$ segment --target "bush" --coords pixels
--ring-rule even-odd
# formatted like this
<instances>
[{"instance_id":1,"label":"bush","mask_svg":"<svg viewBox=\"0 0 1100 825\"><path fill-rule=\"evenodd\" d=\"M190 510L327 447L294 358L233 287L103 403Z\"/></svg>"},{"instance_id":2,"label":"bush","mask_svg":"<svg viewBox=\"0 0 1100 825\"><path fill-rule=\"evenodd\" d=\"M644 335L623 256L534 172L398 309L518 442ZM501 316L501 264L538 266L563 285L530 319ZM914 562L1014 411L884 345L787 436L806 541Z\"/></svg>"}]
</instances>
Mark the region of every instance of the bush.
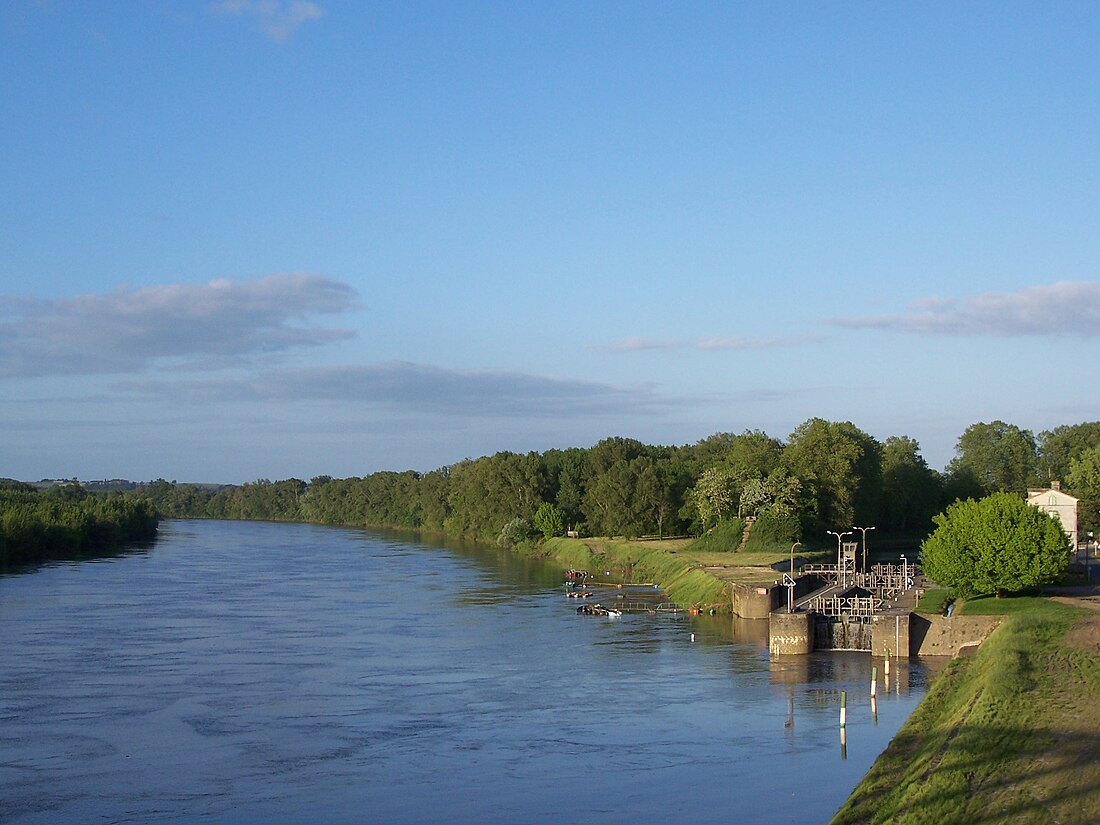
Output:
<instances>
[{"instance_id":1,"label":"bush","mask_svg":"<svg viewBox=\"0 0 1100 825\"><path fill-rule=\"evenodd\" d=\"M771 552L788 550L793 542L797 541L800 534L798 519L796 515L779 516L769 511L763 511L753 524L745 548L745 552Z\"/></svg>"},{"instance_id":2,"label":"bush","mask_svg":"<svg viewBox=\"0 0 1100 825\"><path fill-rule=\"evenodd\" d=\"M502 547L511 548L527 540L532 536L532 532L530 524L524 518L516 517L507 523L502 529L497 539L497 544Z\"/></svg>"},{"instance_id":3,"label":"bush","mask_svg":"<svg viewBox=\"0 0 1100 825\"><path fill-rule=\"evenodd\" d=\"M731 552L737 550L741 543L743 537L745 522L739 518L732 518L721 521L712 528L690 544L686 549L695 552Z\"/></svg>"}]
</instances>

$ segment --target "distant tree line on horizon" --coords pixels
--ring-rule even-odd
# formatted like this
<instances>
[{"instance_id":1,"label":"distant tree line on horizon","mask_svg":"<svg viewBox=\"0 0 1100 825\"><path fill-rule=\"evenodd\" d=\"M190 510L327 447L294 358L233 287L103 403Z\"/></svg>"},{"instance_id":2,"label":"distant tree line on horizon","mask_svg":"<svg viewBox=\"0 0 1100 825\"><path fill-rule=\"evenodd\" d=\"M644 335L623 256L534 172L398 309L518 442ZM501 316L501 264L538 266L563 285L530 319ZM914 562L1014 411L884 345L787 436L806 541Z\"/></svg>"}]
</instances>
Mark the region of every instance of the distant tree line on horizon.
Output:
<instances>
[{"instance_id":1,"label":"distant tree line on horizon","mask_svg":"<svg viewBox=\"0 0 1100 825\"><path fill-rule=\"evenodd\" d=\"M162 516L301 521L429 531L512 543L539 534L550 537L571 529L583 535L662 536L685 534L716 537L715 549L734 549L747 519L752 518L752 548L786 549L793 540L812 546L825 544L827 530L876 526L876 540L920 538L931 532L934 516L956 501L1003 491L1022 494L1030 487L1044 487L1056 479L1081 500L1080 530L1096 530L1100 499L1100 421L1060 426L1038 435L1001 421L971 425L957 441L956 456L943 473L929 468L915 439L899 435L880 442L851 423L811 418L782 441L759 431L716 434L688 446L652 446L624 436L607 438L593 446L522 454L507 452L461 462L426 473L382 471L364 477L262 480L218 490L159 480L141 486L132 494L153 503Z\"/></svg>"},{"instance_id":2,"label":"distant tree line on horizon","mask_svg":"<svg viewBox=\"0 0 1100 825\"><path fill-rule=\"evenodd\" d=\"M149 499L116 493L94 494L75 483L55 485L44 491L20 482L0 480L0 568L52 559L71 558L114 552L134 543L152 540L156 536L158 519L154 504Z\"/></svg>"}]
</instances>

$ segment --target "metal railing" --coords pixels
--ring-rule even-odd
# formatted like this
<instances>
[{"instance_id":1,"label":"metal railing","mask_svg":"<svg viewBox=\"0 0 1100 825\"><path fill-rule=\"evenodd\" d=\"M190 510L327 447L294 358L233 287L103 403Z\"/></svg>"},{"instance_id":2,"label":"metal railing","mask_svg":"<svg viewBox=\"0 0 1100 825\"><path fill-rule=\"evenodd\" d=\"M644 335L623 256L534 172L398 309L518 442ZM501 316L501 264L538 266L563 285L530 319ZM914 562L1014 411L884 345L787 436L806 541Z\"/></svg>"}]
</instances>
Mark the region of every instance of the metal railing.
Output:
<instances>
[{"instance_id":1,"label":"metal railing","mask_svg":"<svg viewBox=\"0 0 1100 825\"><path fill-rule=\"evenodd\" d=\"M845 616L862 618L874 615L883 606L883 599L877 596L845 596L834 595L830 596L820 596L810 599L806 606L810 610L828 617L838 617Z\"/></svg>"}]
</instances>

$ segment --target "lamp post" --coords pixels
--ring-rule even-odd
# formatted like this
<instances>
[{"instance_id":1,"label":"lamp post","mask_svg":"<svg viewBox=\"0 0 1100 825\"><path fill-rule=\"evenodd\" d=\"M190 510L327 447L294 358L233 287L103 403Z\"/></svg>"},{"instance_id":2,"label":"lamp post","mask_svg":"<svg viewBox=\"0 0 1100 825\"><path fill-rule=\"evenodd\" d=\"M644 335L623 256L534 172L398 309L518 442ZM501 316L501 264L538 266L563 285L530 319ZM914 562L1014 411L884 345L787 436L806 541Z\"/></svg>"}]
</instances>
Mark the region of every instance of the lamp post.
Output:
<instances>
[{"instance_id":1,"label":"lamp post","mask_svg":"<svg viewBox=\"0 0 1100 825\"><path fill-rule=\"evenodd\" d=\"M875 529L872 525L871 527L853 527L852 530L860 530L862 533L862 573L866 573L867 550L866 539L866 533Z\"/></svg>"},{"instance_id":2,"label":"lamp post","mask_svg":"<svg viewBox=\"0 0 1100 825\"><path fill-rule=\"evenodd\" d=\"M841 544L842 538L849 535L853 535L851 531L841 533L834 531L826 531L827 534L836 536L838 545L838 583L842 583L843 586L846 586L846 570L844 567L841 556L842 551Z\"/></svg>"},{"instance_id":3,"label":"lamp post","mask_svg":"<svg viewBox=\"0 0 1100 825\"><path fill-rule=\"evenodd\" d=\"M1094 535L1092 531L1088 531L1085 546L1085 563L1086 581L1091 585L1091 577L1089 563L1089 557L1090 549L1093 545L1094 541Z\"/></svg>"}]
</instances>

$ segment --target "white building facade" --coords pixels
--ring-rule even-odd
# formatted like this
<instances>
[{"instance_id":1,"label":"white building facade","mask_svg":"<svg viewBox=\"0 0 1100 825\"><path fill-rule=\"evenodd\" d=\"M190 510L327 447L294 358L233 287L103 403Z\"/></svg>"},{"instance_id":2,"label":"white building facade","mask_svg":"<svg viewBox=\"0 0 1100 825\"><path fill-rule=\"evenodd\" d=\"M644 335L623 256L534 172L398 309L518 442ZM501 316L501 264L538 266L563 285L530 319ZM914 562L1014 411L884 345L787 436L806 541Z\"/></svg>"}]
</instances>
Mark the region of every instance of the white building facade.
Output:
<instances>
[{"instance_id":1,"label":"white building facade","mask_svg":"<svg viewBox=\"0 0 1100 825\"><path fill-rule=\"evenodd\" d=\"M1078 546L1078 499L1061 491L1059 482L1052 482L1052 487L1044 489L1028 489L1027 503L1059 520L1064 530L1070 537L1075 552Z\"/></svg>"}]
</instances>

